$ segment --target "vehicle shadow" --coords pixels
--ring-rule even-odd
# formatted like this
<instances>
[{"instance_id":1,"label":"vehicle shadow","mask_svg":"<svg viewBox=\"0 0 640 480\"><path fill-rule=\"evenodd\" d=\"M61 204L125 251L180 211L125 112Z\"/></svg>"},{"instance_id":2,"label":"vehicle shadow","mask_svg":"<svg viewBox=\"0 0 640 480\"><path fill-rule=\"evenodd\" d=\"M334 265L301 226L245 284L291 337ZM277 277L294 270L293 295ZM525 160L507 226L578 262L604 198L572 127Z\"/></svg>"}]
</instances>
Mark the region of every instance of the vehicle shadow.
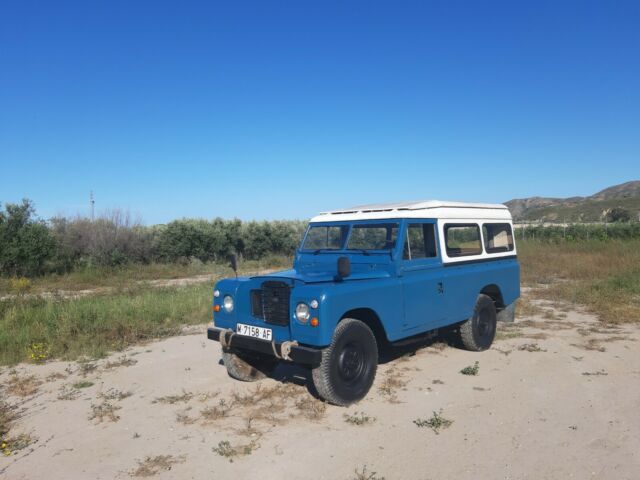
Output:
<instances>
[{"instance_id":1,"label":"vehicle shadow","mask_svg":"<svg viewBox=\"0 0 640 480\"><path fill-rule=\"evenodd\" d=\"M450 347L461 348L458 337L454 329L448 329L434 334L423 335L410 338L397 345L387 343L379 346L379 357L378 364L383 365L395 361L402 357L415 355L418 351L439 343L443 343ZM315 388L313 383L311 369L301 365L285 362L280 362L274 371L269 374L269 378L271 378L282 383L292 383L306 388L311 395L318 399L322 400Z\"/></svg>"},{"instance_id":2,"label":"vehicle shadow","mask_svg":"<svg viewBox=\"0 0 640 480\"><path fill-rule=\"evenodd\" d=\"M450 347L457 348L462 348L457 334L454 328L453 329L441 330L436 333L431 332L426 334L408 338L396 344L387 343L379 347L379 364L386 364L394 361L402 357L415 355L419 351L439 343L443 343Z\"/></svg>"}]
</instances>

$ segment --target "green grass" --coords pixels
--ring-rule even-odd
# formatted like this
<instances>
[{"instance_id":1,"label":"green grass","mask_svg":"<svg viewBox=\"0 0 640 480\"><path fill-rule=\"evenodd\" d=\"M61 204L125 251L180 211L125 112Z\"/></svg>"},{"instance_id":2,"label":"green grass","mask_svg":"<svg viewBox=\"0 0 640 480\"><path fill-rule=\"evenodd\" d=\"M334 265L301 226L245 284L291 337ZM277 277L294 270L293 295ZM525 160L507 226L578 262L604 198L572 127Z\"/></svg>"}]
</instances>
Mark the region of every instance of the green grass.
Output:
<instances>
[{"instance_id":1,"label":"green grass","mask_svg":"<svg viewBox=\"0 0 640 480\"><path fill-rule=\"evenodd\" d=\"M117 351L141 341L177 335L185 325L206 324L211 318L212 282L221 277L234 275L227 265L132 265L118 269L98 268L70 273L65 276L52 276L35 279L31 293L59 288L73 290L84 288L116 287L95 294L74 298L39 297L34 295L20 295L0 301L0 365L10 365L23 361L33 361L34 345L38 352L46 352L46 358L37 359L41 362L51 358L73 360L84 357L99 358L112 351ZM290 267L292 261L285 257L267 257L260 261L243 262L240 267L241 273L250 274L265 270ZM143 281L191 276L204 273L212 276L212 281L179 287L154 287Z\"/></svg>"},{"instance_id":2,"label":"green grass","mask_svg":"<svg viewBox=\"0 0 640 480\"><path fill-rule=\"evenodd\" d=\"M30 279L28 293L39 293L60 290L73 291L106 287L117 289L124 289L130 287L137 282L185 278L200 275L210 275L215 277L232 276L233 272L227 263L204 263L195 261L185 264L172 263L130 264L119 267L93 266L78 269L66 274L51 274ZM243 272L255 272L266 269L279 268L290 268L292 261L291 257L270 255L260 260L245 261L241 263L240 268ZM15 288L15 280L7 277L0 277L0 294L16 293Z\"/></svg>"},{"instance_id":3,"label":"green grass","mask_svg":"<svg viewBox=\"0 0 640 480\"><path fill-rule=\"evenodd\" d=\"M0 364L6 365L29 360L30 345L37 343L46 344L50 357L73 360L83 356L100 357L113 350L119 350L143 340L165 337L179 333L183 325L206 323L210 318L211 284L199 284L177 288L141 288L114 294L63 300L48 298L18 298L0 302Z\"/></svg>"}]
</instances>

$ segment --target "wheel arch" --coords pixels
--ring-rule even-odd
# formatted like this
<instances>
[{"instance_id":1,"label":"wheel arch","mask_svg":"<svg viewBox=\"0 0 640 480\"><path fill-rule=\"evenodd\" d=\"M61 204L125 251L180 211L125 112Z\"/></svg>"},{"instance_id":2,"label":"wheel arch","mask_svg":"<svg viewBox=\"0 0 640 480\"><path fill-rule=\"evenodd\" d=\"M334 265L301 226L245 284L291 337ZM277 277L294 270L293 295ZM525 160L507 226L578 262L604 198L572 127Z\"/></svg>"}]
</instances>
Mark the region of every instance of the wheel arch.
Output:
<instances>
[{"instance_id":1,"label":"wheel arch","mask_svg":"<svg viewBox=\"0 0 640 480\"><path fill-rule=\"evenodd\" d=\"M489 296L494 302L497 312L505 308L503 297L500 287L496 284L490 284L483 287L479 293Z\"/></svg>"},{"instance_id":2,"label":"wheel arch","mask_svg":"<svg viewBox=\"0 0 640 480\"><path fill-rule=\"evenodd\" d=\"M388 344L389 342L385 328L378 314L373 309L366 307L360 307L358 308L354 308L347 311L341 316L339 322L347 318L357 319L361 321L371 328L377 343L380 346Z\"/></svg>"}]
</instances>

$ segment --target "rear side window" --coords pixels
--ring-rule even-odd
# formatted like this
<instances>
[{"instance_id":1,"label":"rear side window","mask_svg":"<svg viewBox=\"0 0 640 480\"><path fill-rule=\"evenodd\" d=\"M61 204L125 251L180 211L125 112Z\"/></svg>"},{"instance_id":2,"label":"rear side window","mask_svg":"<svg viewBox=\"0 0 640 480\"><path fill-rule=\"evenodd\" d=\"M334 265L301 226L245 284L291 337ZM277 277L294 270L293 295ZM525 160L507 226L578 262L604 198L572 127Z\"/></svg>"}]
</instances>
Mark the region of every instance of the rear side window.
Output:
<instances>
[{"instance_id":1,"label":"rear side window","mask_svg":"<svg viewBox=\"0 0 640 480\"><path fill-rule=\"evenodd\" d=\"M482 248L479 225L474 224L446 224L444 227L445 243L448 257L457 257L473 255L477 255L482 253Z\"/></svg>"},{"instance_id":2,"label":"rear side window","mask_svg":"<svg viewBox=\"0 0 640 480\"><path fill-rule=\"evenodd\" d=\"M320 249L335 250L341 249L348 231L348 226L314 226L310 227L306 236L302 249L305 250L316 250Z\"/></svg>"},{"instance_id":3,"label":"rear side window","mask_svg":"<svg viewBox=\"0 0 640 480\"><path fill-rule=\"evenodd\" d=\"M510 224L497 223L495 224L483 224L483 234L486 253L495 253L512 251L514 248L512 229Z\"/></svg>"},{"instance_id":4,"label":"rear side window","mask_svg":"<svg viewBox=\"0 0 640 480\"><path fill-rule=\"evenodd\" d=\"M435 236L435 226L432 224L409 224L407 231L407 237L404 246L403 258L406 260L413 260L433 257L437 256Z\"/></svg>"}]
</instances>

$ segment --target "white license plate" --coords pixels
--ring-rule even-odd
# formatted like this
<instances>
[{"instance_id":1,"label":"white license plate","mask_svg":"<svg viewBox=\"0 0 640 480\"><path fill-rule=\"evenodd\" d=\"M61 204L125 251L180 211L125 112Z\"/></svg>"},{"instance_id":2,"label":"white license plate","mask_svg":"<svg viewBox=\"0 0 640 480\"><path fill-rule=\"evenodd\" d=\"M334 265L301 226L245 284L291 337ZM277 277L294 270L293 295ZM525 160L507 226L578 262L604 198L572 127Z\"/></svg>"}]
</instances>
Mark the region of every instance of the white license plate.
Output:
<instances>
[{"instance_id":1,"label":"white license plate","mask_svg":"<svg viewBox=\"0 0 640 480\"><path fill-rule=\"evenodd\" d=\"M260 327L243 324L238 323L236 327L236 333L240 335L247 336L263 340L272 341L272 329Z\"/></svg>"}]
</instances>

